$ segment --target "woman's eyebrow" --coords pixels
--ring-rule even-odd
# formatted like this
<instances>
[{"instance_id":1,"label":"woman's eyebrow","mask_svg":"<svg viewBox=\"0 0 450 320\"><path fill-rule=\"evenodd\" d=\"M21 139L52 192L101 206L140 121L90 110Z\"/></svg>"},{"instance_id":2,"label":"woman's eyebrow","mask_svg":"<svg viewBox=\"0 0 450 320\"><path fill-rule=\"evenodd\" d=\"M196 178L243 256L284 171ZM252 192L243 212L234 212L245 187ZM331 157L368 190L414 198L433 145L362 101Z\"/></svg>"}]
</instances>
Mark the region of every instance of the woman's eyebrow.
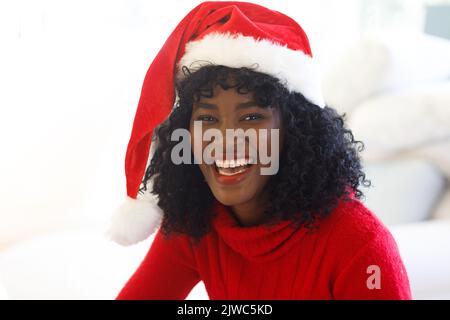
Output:
<instances>
[{"instance_id":1,"label":"woman's eyebrow","mask_svg":"<svg viewBox=\"0 0 450 320\"><path fill-rule=\"evenodd\" d=\"M195 105L196 108L211 109L209 110L214 109L212 110L217 109L217 106L214 104L213 104L202 102L197 102Z\"/></svg>"},{"instance_id":2,"label":"woman's eyebrow","mask_svg":"<svg viewBox=\"0 0 450 320\"><path fill-rule=\"evenodd\" d=\"M235 106L237 110L251 107L258 106L257 102L252 100L250 101L239 103ZM203 102L199 102L195 104L197 108L201 108L206 109L213 110L218 108L217 105L209 103Z\"/></svg>"},{"instance_id":3,"label":"woman's eyebrow","mask_svg":"<svg viewBox=\"0 0 450 320\"><path fill-rule=\"evenodd\" d=\"M259 106L256 101L250 100L252 101L249 101L237 104L236 108L237 110L242 109L248 108L250 107Z\"/></svg>"}]
</instances>

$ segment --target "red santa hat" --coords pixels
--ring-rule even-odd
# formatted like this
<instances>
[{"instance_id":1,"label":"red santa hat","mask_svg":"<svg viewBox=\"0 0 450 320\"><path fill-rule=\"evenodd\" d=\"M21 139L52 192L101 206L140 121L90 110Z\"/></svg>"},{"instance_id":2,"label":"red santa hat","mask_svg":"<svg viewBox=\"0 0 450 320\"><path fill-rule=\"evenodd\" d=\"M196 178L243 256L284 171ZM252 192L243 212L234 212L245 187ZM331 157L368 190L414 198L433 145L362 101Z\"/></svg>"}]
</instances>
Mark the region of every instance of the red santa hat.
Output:
<instances>
[{"instance_id":1,"label":"red santa hat","mask_svg":"<svg viewBox=\"0 0 450 320\"><path fill-rule=\"evenodd\" d=\"M231 1L223 2L208 1L200 4L186 15L171 34L151 64L145 77L126 154L125 167L127 190L127 197L125 202L114 215L107 233L112 240L124 245L134 244L145 239L153 233L160 224L163 213L157 204L157 198L148 191L143 196L138 192L149 160L151 140L154 128L165 120L171 111L176 99L175 82L178 78L183 76L182 66L189 67L204 62L231 67L250 67L256 70L279 78L289 90L301 93L311 102L321 107L325 105L322 95L320 81L314 62L308 38L304 31L296 21L281 13L252 3Z\"/></svg>"}]
</instances>

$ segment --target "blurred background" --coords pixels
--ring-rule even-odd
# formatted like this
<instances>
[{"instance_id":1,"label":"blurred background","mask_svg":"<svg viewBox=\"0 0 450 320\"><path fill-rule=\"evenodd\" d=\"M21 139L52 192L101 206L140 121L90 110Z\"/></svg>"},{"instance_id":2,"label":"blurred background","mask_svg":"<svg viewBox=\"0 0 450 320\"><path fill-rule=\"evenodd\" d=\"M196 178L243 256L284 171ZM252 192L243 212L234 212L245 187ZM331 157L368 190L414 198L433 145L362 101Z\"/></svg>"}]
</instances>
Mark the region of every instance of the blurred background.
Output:
<instances>
[{"instance_id":1,"label":"blurred background","mask_svg":"<svg viewBox=\"0 0 450 320\"><path fill-rule=\"evenodd\" d=\"M103 232L113 212L125 198L124 156L143 80L151 61L179 21L200 1L97 0L89 1L0 0L0 199L0 299L113 299L149 249L152 238L133 247L123 248L105 239ZM347 124L366 146L362 156L368 177L374 185L366 191L366 205L374 211L391 230L396 239L409 274L414 299L450 299L450 79L450 0L291 0L281 1L252 1L287 14L297 20L307 33L322 75L325 100L329 105L346 114ZM201 282L190 294L189 299L207 299Z\"/></svg>"}]
</instances>

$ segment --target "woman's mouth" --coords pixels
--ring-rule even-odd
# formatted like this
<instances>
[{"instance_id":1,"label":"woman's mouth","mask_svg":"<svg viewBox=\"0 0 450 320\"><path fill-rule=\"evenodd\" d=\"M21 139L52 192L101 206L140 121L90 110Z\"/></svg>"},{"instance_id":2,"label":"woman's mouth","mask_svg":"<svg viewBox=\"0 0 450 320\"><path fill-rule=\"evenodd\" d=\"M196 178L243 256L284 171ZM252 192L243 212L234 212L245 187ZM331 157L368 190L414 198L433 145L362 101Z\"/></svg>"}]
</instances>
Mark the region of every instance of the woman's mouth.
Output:
<instances>
[{"instance_id":1,"label":"woman's mouth","mask_svg":"<svg viewBox=\"0 0 450 320\"><path fill-rule=\"evenodd\" d=\"M213 165L214 169L213 170L215 174L216 178L219 183L228 184L232 184L237 183L243 180L255 162L252 158L243 158L242 159L226 160L215 160L215 163Z\"/></svg>"},{"instance_id":2,"label":"woman's mouth","mask_svg":"<svg viewBox=\"0 0 450 320\"><path fill-rule=\"evenodd\" d=\"M252 164L253 163L252 159L247 158L241 158L243 159L231 160L215 160L215 168L219 174L229 176L231 176L242 172L249 168Z\"/></svg>"}]
</instances>

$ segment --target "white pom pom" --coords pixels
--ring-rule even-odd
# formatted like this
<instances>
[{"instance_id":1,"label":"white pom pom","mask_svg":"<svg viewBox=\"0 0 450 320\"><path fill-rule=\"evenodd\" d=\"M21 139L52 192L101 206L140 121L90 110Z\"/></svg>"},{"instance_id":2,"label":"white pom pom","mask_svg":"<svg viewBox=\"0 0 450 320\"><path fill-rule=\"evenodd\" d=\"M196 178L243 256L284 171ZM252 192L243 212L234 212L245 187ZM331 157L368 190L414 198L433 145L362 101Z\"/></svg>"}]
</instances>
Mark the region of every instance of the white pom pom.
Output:
<instances>
[{"instance_id":1,"label":"white pom pom","mask_svg":"<svg viewBox=\"0 0 450 320\"><path fill-rule=\"evenodd\" d=\"M152 234L153 234L160 225L162 217L162 211L157 204L157 196L147 192L142 198L136 199L128 197L125 201L113 216L109 227L106 232L106 236L117 243L126 246L135 244L146 239Z\"/></svg>"}]
</instances>

